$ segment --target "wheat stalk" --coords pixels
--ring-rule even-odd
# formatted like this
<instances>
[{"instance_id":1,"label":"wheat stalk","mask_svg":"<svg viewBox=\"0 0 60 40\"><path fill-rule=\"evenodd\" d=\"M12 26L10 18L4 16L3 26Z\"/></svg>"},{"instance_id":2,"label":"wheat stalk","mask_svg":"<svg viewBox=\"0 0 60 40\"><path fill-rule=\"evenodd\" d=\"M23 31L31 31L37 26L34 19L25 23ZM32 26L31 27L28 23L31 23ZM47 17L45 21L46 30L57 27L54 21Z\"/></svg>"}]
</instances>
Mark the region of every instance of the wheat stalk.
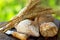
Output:
<instances>
[{"instance_id":1,"label":"wheat stalk","mask_svg":"<svg viewBox=\"0 0 60 40\"><path fill-rule=\"evenodd\" d=\"M1 28L3 29L0 29L1 30L4 32L14 27L16 26L14 25L16 25L21 21L28 18L29 19L35 18L35 17L39 15L44 15L42 14L46 15L48 12L51 13L53 12L51 8L45 8L40 6L40 0L29 0L29 1L28 5L23 8L18 14L18 16L17 14L14 18L13 16L13 20L12 18L4 27ZM2 26L3 26L3 25L2 24Z\"/></svg>"}]
</instances>

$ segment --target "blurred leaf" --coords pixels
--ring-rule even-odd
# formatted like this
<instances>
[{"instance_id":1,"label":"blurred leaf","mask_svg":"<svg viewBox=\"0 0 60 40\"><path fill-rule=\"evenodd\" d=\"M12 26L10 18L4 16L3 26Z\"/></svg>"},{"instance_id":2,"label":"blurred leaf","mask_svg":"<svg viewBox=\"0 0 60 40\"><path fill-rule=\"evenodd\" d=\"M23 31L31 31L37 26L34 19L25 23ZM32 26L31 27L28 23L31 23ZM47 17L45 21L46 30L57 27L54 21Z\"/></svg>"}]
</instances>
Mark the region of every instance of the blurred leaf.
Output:
<instances>
[{"instance_id":1,"label":"blurred leaf","mask_svg":"<svg viewBox=\"0 0 60 40\"><path fill-rule=\"evenodd\" d=\"M25 7L26 4L27 4L28 0L0 0L0 22L3 22L3 21L9 21L12 17L15 16L22 8ZM51 8L53 8L53 9L57 9L57 10L60 9L60 5L59 4L60 4L60 0L42 0L42 4L43 4L47 6L47 5L50 6ZM58 11L57 14L52 15L57 19L59 19L60 20L60 13L58 14ZM60 12L60 11L59 11Z\"/></svg>"}]
</instances>

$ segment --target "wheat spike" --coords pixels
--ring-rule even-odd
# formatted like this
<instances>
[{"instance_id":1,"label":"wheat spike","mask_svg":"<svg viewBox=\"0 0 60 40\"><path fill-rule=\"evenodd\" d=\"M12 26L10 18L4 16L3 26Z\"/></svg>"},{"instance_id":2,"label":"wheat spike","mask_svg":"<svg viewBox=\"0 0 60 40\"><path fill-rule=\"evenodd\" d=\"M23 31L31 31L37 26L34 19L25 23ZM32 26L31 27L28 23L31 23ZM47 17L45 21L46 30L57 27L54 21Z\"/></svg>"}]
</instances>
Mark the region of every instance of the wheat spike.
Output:
<instances>
[{"instance_id":1,"label":"wheat spike","mask_svg":"<svg viewBox=\"0 0 60 40\"><path fill-rule=\"evenodd\" d=\"M2 27L2 29L1 29L4 32L16 26L15 25L17 25L21 21L28 18L29 19L35 18L36 16L38 16L38 15L43 15L43 14L45 15L46 14L49 12L49 13L52 13L53 12L51 8L45 8L40 6L40 0L29 0L29 3L27 4L27 6L25 6L18 14L17 16L13 17L13 19L10 20L4 27ZM3 26L3 25L2 26Z\"/></svg>"}]
</instances>

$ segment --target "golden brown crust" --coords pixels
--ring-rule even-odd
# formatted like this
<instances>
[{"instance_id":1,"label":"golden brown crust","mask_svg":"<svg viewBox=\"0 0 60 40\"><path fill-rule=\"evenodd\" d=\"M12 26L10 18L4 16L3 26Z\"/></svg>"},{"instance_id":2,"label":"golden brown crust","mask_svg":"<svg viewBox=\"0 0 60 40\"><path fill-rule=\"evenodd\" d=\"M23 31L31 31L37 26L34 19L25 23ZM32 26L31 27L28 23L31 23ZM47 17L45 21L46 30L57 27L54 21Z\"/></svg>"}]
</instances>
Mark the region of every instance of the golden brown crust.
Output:
<instances>
[{"instance_id":1,"label":"golden brown crust","mask_svg":"<svg viewBox=\"0 0 60 40\"><path fill-rule=\"evenodd\" d=\"M28 37L26 34L22 34L17 32L13 32L12 35L12 36L17 38L21 40L27 40L27 36Z\"/></svg>"},{"instance_id":2,"label":"golden brown crust","mask_svg":"<svg viewBox=\"0 0 60 40\"><path fill-rule=\"evenodd\" d=\"M44 23L40 25L40 32L43 37L53 37L58 33L58 29L56 25L52 22L47 22L49 23Z\"/></svg>"}]
</instances>

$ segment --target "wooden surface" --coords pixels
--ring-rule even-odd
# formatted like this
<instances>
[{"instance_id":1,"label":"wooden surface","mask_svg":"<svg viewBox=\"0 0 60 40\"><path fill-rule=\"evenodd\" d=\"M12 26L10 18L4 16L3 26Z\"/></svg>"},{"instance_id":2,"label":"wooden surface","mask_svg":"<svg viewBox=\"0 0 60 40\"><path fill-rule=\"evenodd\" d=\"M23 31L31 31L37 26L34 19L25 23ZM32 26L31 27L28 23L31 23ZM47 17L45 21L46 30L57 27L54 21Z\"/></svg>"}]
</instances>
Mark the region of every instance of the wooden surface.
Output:
<instances>
[{"instance_id":1,"label":"wooden surface","mask_svg":"<svg viewBox=\"0 0 60 40\"><path fill-rule=\"evenodd\" d=\"M37 37L29 37L28 40L60 40L60 21L56 20L53 22L58 26L59 30L58 34L54 37L50 38L45 38L41 36L36 38ZM0 32L0 40L20 40L18 39L17 39L11 36L9 36L5 34ZM2 23L0 23L0 25L4 24L4 22Z\"/></svg>"}]
</instances>

